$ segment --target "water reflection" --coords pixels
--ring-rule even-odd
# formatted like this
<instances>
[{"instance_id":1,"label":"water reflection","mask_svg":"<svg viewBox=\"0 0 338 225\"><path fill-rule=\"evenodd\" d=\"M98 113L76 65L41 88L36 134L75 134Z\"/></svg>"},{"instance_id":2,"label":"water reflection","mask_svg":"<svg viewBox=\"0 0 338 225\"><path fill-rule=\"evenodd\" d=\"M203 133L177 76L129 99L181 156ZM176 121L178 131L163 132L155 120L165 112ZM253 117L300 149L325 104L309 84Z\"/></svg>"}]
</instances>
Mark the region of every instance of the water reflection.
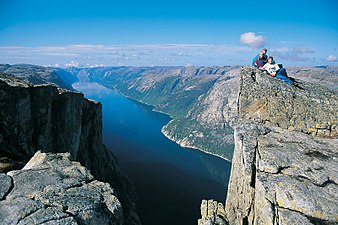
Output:
<instances>
[{"instance_id":1,"label":"water reflection","mask_svg":"<svg viewBox=\"0 0 338 225\"><path fill-rule=\"evenodd\" d=\"M138 209L143 223L147 225L170 224L174 221L180 220L180 224L195 224L199 216L199 207L202 198L212 198L224 203L230 171L230 163L217 157L192 149L183 148L168 139L161 133L161 129L171 118L166 115L152 111L152 107L146 105L124 97L116 92L96 83L77 83L72 86L77 90L83 92L86 97L101 102L103 109L103 136L104 142L115 154L128 175L134 182L139 195Z\"/></svg>"}]
</instances>

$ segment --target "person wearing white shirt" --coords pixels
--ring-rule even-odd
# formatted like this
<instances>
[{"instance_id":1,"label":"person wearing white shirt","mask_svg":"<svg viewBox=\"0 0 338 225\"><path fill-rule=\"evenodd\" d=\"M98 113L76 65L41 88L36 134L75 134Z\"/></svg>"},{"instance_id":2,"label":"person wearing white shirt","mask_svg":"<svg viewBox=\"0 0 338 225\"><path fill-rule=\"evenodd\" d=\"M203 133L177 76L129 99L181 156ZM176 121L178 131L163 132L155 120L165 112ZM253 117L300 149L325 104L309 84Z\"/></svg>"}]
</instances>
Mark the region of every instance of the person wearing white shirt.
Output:
<instances>
[{"instance_id":1,"label":"person wearing white shirt","mask_svg":"<svg viewBox=\"0 0 338 225\"><path fill-rule=\"evenodd\" d=\"M274 61L272 56L271 55L268 59L268 62L264 65L262 69L267 72L268 75L275 77L289 84L293 84L294 83L291 79L287 77L287 74L285 68L280 68Z\"/></svg>"}]
</instances>

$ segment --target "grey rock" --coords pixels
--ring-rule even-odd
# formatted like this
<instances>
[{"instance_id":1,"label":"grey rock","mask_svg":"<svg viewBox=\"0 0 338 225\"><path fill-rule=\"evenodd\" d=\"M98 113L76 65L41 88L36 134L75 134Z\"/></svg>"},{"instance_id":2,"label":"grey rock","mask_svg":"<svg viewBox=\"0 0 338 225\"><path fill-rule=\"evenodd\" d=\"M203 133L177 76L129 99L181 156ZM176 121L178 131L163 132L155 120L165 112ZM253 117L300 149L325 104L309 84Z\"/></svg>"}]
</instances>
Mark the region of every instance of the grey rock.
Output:
<instances>
[{"instance_id":1,"label":"grey rock","mask_svg":"<svg viewBox=\"0 0 338 225\"><path fill-rule=\"evenodd\" d=\"M226 219L225 209L222 203L218 203L217 201L211 200L202 200L201 207L201 214L202 218L198 220L198 225L228 225L228 223Z\"/></svg>"},{"instance_id":2,"label":"grey rock","mask_svg":"<svg viewBox=\"0 0 338 225\"><path fill-rule=\"evenodd\" d=\"M285 129L300 131L309 134L325 137L329 137L333 138L338 136L338 121L337 117L338 113L338 96L336 92L329 90L322 86L303 81L299 81L298 87L287 85L282 81L273 77L268 76L251 67L243 67L241 79L241 85L239 93L239 97L240 119L249 119L266 123L271 123Z\"/></svg>"},{"instance_id":3,"label":"grey rock","mask_svg":"<svg viewBox=\"0 0 338 225\"><path fill-rule=\"evenodd\" d=\"M24 165L40 148L41 150L55 153L64 152L69 152L71 159L79 161L84 166L89 169L95 178L110 183L114 188L119 199L123 204L125 221L130 224L140 224L135 205L136 193L132 184L129 180L119 168L116 159L110 150L105 147L102 142L102 107L100 103L83 98L83 94L74 92L45 84L34 85L24 80L20 80L11 76L4 74L0 74L0 132L3 138L0 144L0 171L5 172L15 169L20 169L19 165ZM43 168L40 173L43 174ZM36 175L39 176L38 171Z\"/></svg>"},{"instance_id":4,"label":"grey rock","mask_svg":"<svg viewBox=\"0 0 338 225\"><path fill-rule=\"evenodd\" d=\"M338 164L338 139L331 137L336 137L335 121L337 96L335 92L301 80L300 85L301 89L294 87L259 72L249 67L242 69L240 88L239 107L240 122L235 129L235 149L232 164L230 181L226 203L226 215L230 224L338 224L338 188L337 184ZM325 124L325 120L331 127L317 126L312 124ZM297 121L298 126L291 128L292 121ZM300 117L301 110L306 111L306 116ZM314 132L308 132L312 128L318 129Z\"/></svg>"},{"instance_id":5,"label":"grey rock","mask_svg":"<svg viewBox=\"0 0 338 225\"><path fill-rule=\"evenodd\" d=\"M0 201L0 219L6 224L43 224L47 223L54 224L60 224L64 223L75 224L123 224L124 221L123 216L122 205L115 196L115 192L108 183L104 183L93 179L93 177L86 168L82 166L77 162L70 161L70 153L42 153L38 151L22 170L12 171L7 174L12 177L14 183L14 187L4 200Z\"/></svg>"},{"instance_id":6,"label":"grey rock","mask_svg":"<svg viewBox=\"0 0 338 225\"><path fill-rule=\"evenodd\" d=\"M0 64L0 72L6 74L7 74L20 80L24 80L33 84L47 84L52 85L66 89L73 90L72 86L66 82L76 79L75 77L63 70L50 67L45 67L26 64L11 65L7 64Z\"/></svg>"},{"instance_id":7,"label":"grey rock","mask_svg":"<svg viewBox=\"0 0 338 225\"><path fill-rule=\"evenodd\" d=\"M294 66L290 67L286 67L288 75L295 78L308 82L315 83L330 89L334 91L338 91L338 67L336 66L324 66L320 67L300 66Z\"/></svg>"},{"instance_id":8,"label":"grey rock","mask_svg":"<svg viewBox=\"0 0 338 225\"><path fill-rule=\"evenodd\" d=\"M286 224L298 224L296 218L306 217L309 221L314 220L331 223L337 222L338 196L337 176L338 168L337 155L338 139L324 139L318 138L294 131L292 132L273 126L266 128L269 132L262 132L265 126L248 121L235 129L236 146L226 204L226 211L230 224L245 224L244 220L251 224L278 224L279 220L290 221ZM293 215L294 221L284 217L288 214L285 210L298 213ZM285 214L278 215L281 210Z\"/></svg>"},{"instance_id":9,"label":"grey rock","mask_svg":"<svg viewBox=\"0 0 338 225\"><path fill-rule=\"evenodd\" d=\"M11 177L6 175L7 174L1 173L0 174L0 200L4 199L9 192L12 188L13 187L13 183Z\"/></svg>"}]
</instances>

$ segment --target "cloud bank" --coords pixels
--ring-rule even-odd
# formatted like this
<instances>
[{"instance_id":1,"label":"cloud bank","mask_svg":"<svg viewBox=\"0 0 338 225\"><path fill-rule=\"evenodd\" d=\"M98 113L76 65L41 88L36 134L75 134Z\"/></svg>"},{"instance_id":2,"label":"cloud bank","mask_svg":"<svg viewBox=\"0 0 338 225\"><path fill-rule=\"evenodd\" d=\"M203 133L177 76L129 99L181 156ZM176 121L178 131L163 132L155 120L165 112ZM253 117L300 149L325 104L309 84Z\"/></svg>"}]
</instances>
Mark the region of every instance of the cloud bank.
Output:
<instances>
[{"instance_id":1,"label":"cloud bank","mask_svg":"<svg viewBox=\"0 0 338 225\"><path fill-rule=\"evenodd\" d=\"M252 35L256 38L251 39L246 35L245 42L250 43L245 46L233 45L188 44L154 44L132 45L96 45L84 44L57 46L38 46L34 47L16 46L0 46L0 63L16 64L21 63L60 67L68 67L72 66L81 67L114 66L177 66L192 65L207 66L230 65L250 65L252 58L260 51L252 46L262 46L262 38L257 39L258 35ZM283 47L291 44L280 44L280 46L272 47L267 46L268 50L268 55L274 56L277 62L287 65L313 65L328 64L335 65L338 61L336 56L332 55L327 56L327 53L318 54L317 50L307 47ZM251 40L259 40L254 42Z\"/></svg>"},{"instance_id":2,"label":"cloud bank","mask_svg":"<svg viewBox=\"0 0 338 225\"><path fill-rule=\"evenodd\" d=\"M145 66L188 65L245 65L247 60L242 56L245 55L251 57L250 48L241 46L219 45L191 44L158 44L136 45L82 45L52 46L29 47L11 46L0 46L0 63L27 63L43 65L63 67L76 66L99 66L103 65L110 66Z\"/></svg>"}]
</instances>

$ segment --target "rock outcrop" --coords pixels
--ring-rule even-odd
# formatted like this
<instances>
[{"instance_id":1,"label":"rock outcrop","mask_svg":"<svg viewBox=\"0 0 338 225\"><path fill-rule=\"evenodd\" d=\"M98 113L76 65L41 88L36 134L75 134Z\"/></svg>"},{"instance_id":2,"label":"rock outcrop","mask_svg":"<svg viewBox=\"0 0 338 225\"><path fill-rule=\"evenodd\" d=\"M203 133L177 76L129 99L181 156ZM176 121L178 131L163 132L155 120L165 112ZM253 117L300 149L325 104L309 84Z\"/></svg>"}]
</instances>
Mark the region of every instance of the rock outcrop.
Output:
<instances>
[{"instance_id":1,"label":"rock outcrop","mask_svg":"<svg viewBox=\"0 0 338 225\"><path fill-rule=\"evenodd\" d=\"M70 153L41 153L39 150L31 159L23 169L10 171L6 174L0 173L1 186L0 193L0 218L2 224L111 224L118 225L124 222L122 206L116 196L116 193L109 184L98 181L89 173L89 170L82 166L78 162L70 161Z\"/></svg>"},{"instance_id":2,"label":"rock outcrop","mask_svg":"<svg viewBox=\"0 0 338 225\"><path fill-rule=\"evenodd\" d=\"M47 67L25 64L9 65L11 64L0 64L0 73L8 74L15 78L29 82L33 84L48 84L52 85L69 90L73 90L71 83L75 82L79 79L72 74L62 69Z\"/></svg>"},{"instance_id":3,"label":"rock outcrop","mask_svg":"<svg viewBox=\"0 0 338 225\"><path fill-rule=\"evenodd\" d=\"M225 222L232 224L338 224L338 175L338 147L337 122L338 96L334 90L329 90L324 87L297 79L298 87L289 85L277 79L266 75L250 67L244 67L241 72L241 76L238 103L238 108L240 119L234 130L235 149L232 164L231 174L225 209ZM222 224L219 222L211 222L206 220L205 224ZM201 210L205 207L202 203Z\"/></svg>"},{"instance_id":4,"label":"rock outcrop","mask_svg":"<svg viewBox=\"0 0 338 225\"><path fill-rule=\"evenodd\" d=\"M299 88L295 88L289 85L280 85L275 78L259 74L255 76L255 72L248 69L242 72L249 75L242 76L241 80L239 96L239 115L241 119L246 119L260 121L264 124L270 123L282 128L290 130L294 130L323 137L338 137L338 95L334 92L327 89L322 86L312 84L304 81L300 81Z\"/></svg>"},{"instance_id":5,"label":"rock outcrop","mask_svg":"<svg viewBox=\"0 0 338 225\"><path fill-rule=\"evenodd\" d=\"M15 169L20 169L20 165L24 165L37 151L41 149L45 151L56 153L69 152L72 160L78 161L89 170L96 179L110 183L114 189L124 209L124 218L127 224L140 224L139 219L136 213L135 198L136 200L135 191L132 184L120 170L117 165L115 157L102 143L102 117L101 104L84 98L83 94L74 92L45 84L34 85L26 81L16 79L11 75L0 74L0 158L2 158L0 171L4 172Z\"/></svg>"},{"instance_id":6,"label":"rock outcrop","mask_svg":"<svg viewBox=\"0 0 338 225\"><path fill-rule=\"evenodd\" d=\"M249 121L238 126L235 131L235 140L236 146L233 159L232 170L226 204L227 218L231 224L299 224L299 220L306 224L332 224L338 221L338 206L337 202L338 196L338 162L337 157L338 139L326 139L315 137L294 131L290 131L274 126L265 126Z\"/></svg>"},{"instance_id":7,"label":"rock outcrop","mask_svg":"<svg viewBox=\"0 0 338 225\"><path fill-rule=\"evenodd\" d=\"M217 202L213 200L202 200L201 207L201 214L202 218L198 220L198 225L210 225L214 224L221 225L228 225L227 221L224 207L222 203Z\"/></svg>"}]
</instances>

